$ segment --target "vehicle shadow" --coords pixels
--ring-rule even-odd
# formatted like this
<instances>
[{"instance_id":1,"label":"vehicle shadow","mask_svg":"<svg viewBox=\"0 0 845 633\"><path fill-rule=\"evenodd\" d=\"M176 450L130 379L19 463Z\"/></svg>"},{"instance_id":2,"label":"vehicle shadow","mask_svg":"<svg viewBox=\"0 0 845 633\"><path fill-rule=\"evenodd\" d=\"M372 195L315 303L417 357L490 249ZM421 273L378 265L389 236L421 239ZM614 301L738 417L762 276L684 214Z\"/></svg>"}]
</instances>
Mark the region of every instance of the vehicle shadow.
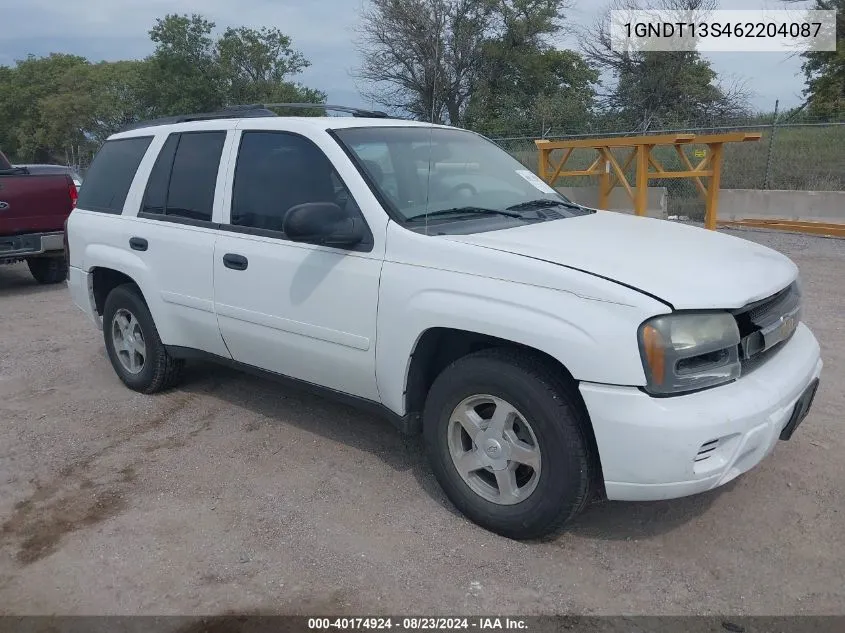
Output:
<instances>
[{"instance_id":1,"label":"vehicle shadow","mask_svg":"<svg viewBox=\"0 0 845 633\"><path fill-rule=\"evenodd\" d=\"M31 275L25 261L14 264L0 264L0 299L9 296L17 296L46 293L67 290L67 283L45 284L39 284Z\"/></svg>"},{"instance_id":2,"label":"vehicle shadow","mask_svg":"<svg viewBox=\"0 0 845 633\"><path fill-rule=\"evenodd\" d=\"M450 502L433 476L426 459L421 435L406 436L394 427L387 419L314 393L308 390L267 378L254 376L216 363L200 361L189 361L180 390L213 396L227 403L261 415L276 425L292 425L320 436L375 455L388 467L399 472L411 472L424 492L454 516L463 516Z\"/></svg>"},{"instance_id":3,"label":"vehicle shadow","mask_svg":"<svg viewBox=\"0 0 845 633\"><path fill-rule=\"evenodd\" d=\"M597 501L586 508L584 512L567 526L565 531L574 536L600 540L644 540L668 533L704 514L719 496L729 492L737 484L735 480L714 490L687 497L659 501L637 502L607 501Z\"/></svg>"},{"instance_id":4,"label":"vehicle shadow","mask_svg":"<svg viewBox=\"0 0 845 633\"><path fill-rule=\"evenodd\" d=\"M423 491L447 511L458 517L464 517L450 502L433 476L426 459L421 436L404 436L387 420L300 388L212 363L193 361L186 368L186 376L179 390L213 396L227 403L259 414L275 425L292 425L331 440L375 455L389 467L400 472L411 471ZM561 531L541 540L545 542L556 540L565 534L597 540L648 539L671 531L705 513L716 498L734 486L732 482L716 490L685 498L651 502L623 502L597 501L589 505L583 513Z\"/></svg>"},{"instance_id":5,"label":"vehicle shadow","mask_svg":"<svg viewBox=\"0 0 845 633\"><path fill-rule=\"evenodd\" d=\"M391 468L398 471L407 471L425 462L421 445L417 437L405 437L385 418L313 393L305 388L254 375L211 362L188 361L180 391L206 394L265 417L274 425L291 425L326 438L375 455Z\"/></svg>"}]
</instances>

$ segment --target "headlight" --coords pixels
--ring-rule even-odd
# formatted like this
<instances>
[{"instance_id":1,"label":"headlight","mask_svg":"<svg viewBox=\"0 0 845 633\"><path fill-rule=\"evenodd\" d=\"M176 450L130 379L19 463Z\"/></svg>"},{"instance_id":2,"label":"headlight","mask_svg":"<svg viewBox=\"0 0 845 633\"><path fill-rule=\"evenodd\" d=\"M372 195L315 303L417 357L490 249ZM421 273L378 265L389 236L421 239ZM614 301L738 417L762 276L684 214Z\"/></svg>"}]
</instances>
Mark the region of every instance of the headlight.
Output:
<instances>
[{"instance_id":1,"label":"headlight","mask_svg":"<svg viewBox=\"0 0 845 633\"><path fill-rule=\"evenodd\" d=\"M709 387L734 380L740 376L739 349L740 335L735 319L731 314L720 312L705 313L681 313L656 317L641 324L639 332L639 345L648 383L646 389L650 393L657 395L670 395Z\"/></svg>"}]
</instances>

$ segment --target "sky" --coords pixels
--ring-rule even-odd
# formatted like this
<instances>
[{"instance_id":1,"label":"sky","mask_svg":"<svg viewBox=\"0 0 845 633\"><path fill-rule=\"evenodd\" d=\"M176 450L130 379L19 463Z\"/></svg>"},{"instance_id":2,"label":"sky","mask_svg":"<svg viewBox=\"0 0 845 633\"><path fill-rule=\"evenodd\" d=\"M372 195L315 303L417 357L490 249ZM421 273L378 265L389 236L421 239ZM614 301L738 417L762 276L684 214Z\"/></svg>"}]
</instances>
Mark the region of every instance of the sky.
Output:
<instances>
[{"instance_id":1,"label":"sky","mask_svg":"<svg viewBox=\"0 0 845 633\"><path fill-rule=\"evenodd\" d=\"M297 80L327 93L329 103L363 107L374 106L362 99L352 74L358 61L353 42L362 0L10 0L0 0L0 65L10 65L29 54L42 55L59 52L82 55L93 61L142 58L153 51L147 32L157 17L170 13L200 13L217 24L219 30L229 26L276 26L292 38L294 48L302 51L312 64ZM725 81L735 78L746 82L754 109L771 111L777 98L782 108L799 105L803 86L799 58L779 53L713 53L705 55ZM575 0L565 19L576 26L588 29L602 12L606 0ZM721 9L784 8L779 0L721 0ZM577 35L568 35L555 43L561 47L578 49Z\"/></svg>"}]
</instances>

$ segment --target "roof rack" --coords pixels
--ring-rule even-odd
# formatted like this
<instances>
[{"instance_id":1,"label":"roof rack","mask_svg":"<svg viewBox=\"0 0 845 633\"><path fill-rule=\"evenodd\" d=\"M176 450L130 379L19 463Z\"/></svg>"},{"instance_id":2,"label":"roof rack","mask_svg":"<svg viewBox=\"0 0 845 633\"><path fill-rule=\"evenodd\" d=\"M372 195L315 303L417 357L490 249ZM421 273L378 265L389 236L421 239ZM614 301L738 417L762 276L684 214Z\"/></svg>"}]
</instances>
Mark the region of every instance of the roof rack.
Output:
<instances>
[{"instance_id":1,"label":"roof rack","mask_svg":"<svg viewBox=\"0 0 845 633\"><path fill-rule=\"evenodd\" d=\"M324 104L306 103L272 103L250 106L234 106L237 107L244 107L248 108L255 107L263 108L267 109L272 108L295 108L322 109L328 111L336 111L351 114L355 117L378 118L390 118L387 113L380 111L367 110L358 108L344 106Z\"/></svg>"},{"instance_id":2,"label":"roof rack","mask_svg":"<svg viewBox=\"0 0 845 633\"><path fill-rule=\"evenodd\" d=\"M236 118L253 118L274 117L279 116L269 108L310 109L319 109L327 111L337 111L351 114L355 117L388 118L388 114L378 111L372 111L349 107L317 103L272 103L268 104L233 105L216 112L181 115L160 118L144 121L140 121L123 127L120 131L124 132L142 128L196 121Z\"/></svg>"},{"instance_id":3,"label":"roof rack","mask_svg":"<svg viewBox=\"0 0 845 633\"><path fill-rule=\"evenodd\" d=\"M188 122L233 118L249 118L272 117L278 116L273 112L265 109L259 106L231 106L217 112L189 114L172 116L137 122L126 126L119 131L123 132L142 128L166 125Z\"/></svg>"}]
</instances>

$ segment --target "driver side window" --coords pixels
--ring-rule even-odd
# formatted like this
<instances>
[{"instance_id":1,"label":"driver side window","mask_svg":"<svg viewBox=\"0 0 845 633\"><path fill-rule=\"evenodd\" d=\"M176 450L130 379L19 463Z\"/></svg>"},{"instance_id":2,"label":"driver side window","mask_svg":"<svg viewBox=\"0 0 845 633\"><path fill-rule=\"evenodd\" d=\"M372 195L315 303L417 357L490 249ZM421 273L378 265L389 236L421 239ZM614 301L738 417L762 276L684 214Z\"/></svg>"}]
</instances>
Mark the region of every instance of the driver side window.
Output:
<instances>
[{"instance_id":1,"label":"driver side window","mask_svg":"<svg viewBox=\"0 0 845 633\"><path fill-rule=\"evenodd\" d=\"M285 216L290 208L304 203L331 202L349 210L358 210L353 199L328 159L319 148L306 138L283 132L246 131L242 136L235 170L230 221L231 225L282 233Z\"/></svg>"}]
</instances>

